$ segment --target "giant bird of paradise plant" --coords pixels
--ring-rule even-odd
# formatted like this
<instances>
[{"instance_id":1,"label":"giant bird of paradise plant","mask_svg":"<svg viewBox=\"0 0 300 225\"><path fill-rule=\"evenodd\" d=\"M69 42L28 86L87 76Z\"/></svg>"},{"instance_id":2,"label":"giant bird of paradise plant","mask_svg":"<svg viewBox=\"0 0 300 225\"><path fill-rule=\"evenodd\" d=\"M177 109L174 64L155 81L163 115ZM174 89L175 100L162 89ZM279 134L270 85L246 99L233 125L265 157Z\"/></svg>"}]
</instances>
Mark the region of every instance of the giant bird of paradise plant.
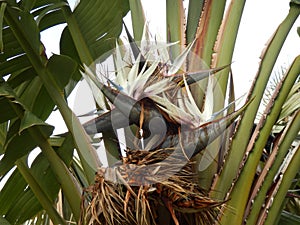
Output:
<instances>
[{"instance_id":1,"label":"giant bird of paradise plant","mask_svg":"<svg viewBox=\"0 0 300 225\"><path fill-rule=\"evenodd\" d=\"M1 180L8 178L0 192L0 222L4 224L67 224L75 223L92 224L273 224L281 220L297 224L297 192L288 192L298 188L299 156L299 143L296 138L299 132L299 107L298 94L299 56L295 59L277 84L256 126L254 122L276 59L289 32L300 12L299 1L291 1L289 14L278 27L263 53L257 75L243 107L237 111L230 65L245 1L231 1L225 13L225 1L206 1L190 0L185 22L183 2L166 0L167 16L167 44L147 44L150 34L147 29L141 2L137 0L121 1L95 1L81 0L73 12L64 0L8 1L1 1L0 16L1 27L0 46L2 51L0 69L2 78L0 89L1 155L0 172ZM92 86L98 108L105 106L109 111L82 125L68 105L67 97L82 77ZM61 54L47 57L40 39L40 32L61 23L66 23L60 42ZM61 136L52 136L53 127L44 122L54 109L59 109L69 131ZM113 77L95 77L95 62L100 58L100 64L110 55L109 50L114 49L114 64ZM133 29L133 38L126 29L131 53L127 56L125 49L118 38L122 29L122 18L131 10ZM97 132L101 133L104 144L110 167L104 169L91 142ZM114 129L125 128L127 149L125 155L120 154L120 143ZM38 146L41 152L29 167L27 160L30 152ZM287 195L294 200L287 204L288 212L281 213L287 201ZM198 68L200 58L210 68ZM276 128L276 138L270 138L270 134ZM162 123L165 133L158 130ZM214 157L208 163L207 155ZM269 145L268 152L263 151Z\"/></svg>"}]
</instances>

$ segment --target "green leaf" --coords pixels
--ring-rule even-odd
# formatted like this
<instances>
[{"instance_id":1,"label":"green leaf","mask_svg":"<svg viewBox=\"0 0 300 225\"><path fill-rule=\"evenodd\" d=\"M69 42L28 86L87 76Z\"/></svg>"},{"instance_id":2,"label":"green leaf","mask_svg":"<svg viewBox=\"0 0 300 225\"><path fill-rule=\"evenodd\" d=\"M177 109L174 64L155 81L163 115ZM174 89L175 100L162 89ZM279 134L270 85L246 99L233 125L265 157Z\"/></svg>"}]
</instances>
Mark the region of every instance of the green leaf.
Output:
<instances>
[{"instance_id":1,"label":"green leaf","mask_svg":"<svg viewBox=\"0 0 300 225\"><path fill-rule=\"evenodd\" d=\"M0 51L2 54L3 50L3 40L2 35L3 25L3 21L5 9L7 4L5 3L1 3L0 12Z\"/></svg>"},{"instance_id":2,"label":"green leaf","mask_svg":"<svg viewBox=\"0 0 300 225\"><path fill-rule=\"evenodd\" d=\"M47 68L53 76L53 77L61 90L65 89L64 88L68 83L77 68L77 63L69 57L68 56L58 55L54 55L56 54L52 55L48 62L47 67Z\"/></svg>"},{"instance_id":3,"label":"green leaf","mask_svg":"<svg viewBox=\"0 0 300 225\"><path fill-rule=\"evenodd\" d=\"M69 29L66 27L63 31L61 36L60 43L60 50L61 54L67 55L80 64L81 64L81 61L78 53L76 49L75 44L73 40ZM80 77L81 79L81 76Z\"/></svg>"},{"instance_id":4,"label":"green leaf","mask_svg":"<svg viewBox=\"0 0 300 225\"><path fill-rule=\"evenodd\" d=\"M5 20L9 27L9 30L13 36L11 39L15 42L17 41L17 45L21 46L21 52L18 54L22 54L25 52L29 59L32 65L37 72L41 72L37 69L39 66L39 70L44 64L46 60L43 47L40 42L40 35L39 30L32 14L17 7L7 7L5 16Z\"/></svg>"},{"instance_id":5,"label":"green leaf","mask_svg":"<svg viewBox=\"0 0 300 225\"><path fill-rule=\"evenodd\" d=\"M300 5L300 0L291 0L291 4L292 3Z\"/></svg>"},{"instance_id":6,"label":"green leaf","mask_svg":"<svg viewBox=\"0 0 300 225\"><path fill-rule=\"evenodd\" d=\"M60 2L57 2L53 4L51 4L43 8L42 11L41 11L36 19L36 23L37 23L39 27L39 25L42 19L44 19L45 16L50 14L51 12L60 11L60 12L62 16L62 14L60 10L61 7L66 6L69 4L63 1L58 1ZM54 21L50 20L48 21L52 21L52 22Z\"/></svg>"},{"instance_id":7,"label":"green leaf","mask_svg":"<svg viewBox=\"0 0 300 225\"><path fill-rule=\"evenodd\" d=\"M46 89L43 84L39 92L38 91L36 97L34 100L33 105L31 110L34 115L43 120L46 120L52 112L55 105L53 101L50 97ZM44 103L46 102L47 104Z\"/></svg>"},{"instance_id":8,"label":"green leaf","mask_svg":"<svg viewBox=\"0 0 300 225\"><path fill-rule=\"evenodd\" d=\"M13 73L18 71L27 69L31 67L30 63L26 55L22 54L24 55L19 55L0 64L0 76L5 76Z\"/></svg>"},{"instance_id":9,"label":"green leaf","mask_svg":"<svg viewBox=\"0 0 300 225\"><path fill-rule=\"evenodd\" d=\"M54 10L56 11L51 11L44 16L40 21L38 25L41 32L42 31L43 31L54 26L65 23L65 18L61 10Z\"/></svg>"},{"instance_id":10,"label":"green leaf","mask_svg":"<svg viewBox=\"0 0 300 225\"><path fill-rule=\"evenodd\" d=\"M19 135L16 133L18 130L18 124L14 123L12 127L11 125L10 131L13 130L15 134L12 136L13 135L8 136L9 140L7 141L4 149L5 151L4 157L1 159L0 168L0 175L2 175L9 171L14 165L17 159L18 159L27 154L38 145L31 139L30 134L26 131Z\"/></svg>"},{"instance_id":11,"label":"green leaf","mask_svg":"<svg viewBox=\"0 0 300 225\"><path fill-rule=\"evenodd\" d=\"M22 112L24 107L23 106L19 101L17 101L14 94L9 86L5 84L0 84L0 115L1 115L0 119L0 123L2 123L19 116L19 113Z\"/></svg>"},{"instance_id":12,"label":"green leaf","mask_svg":"<svg viewBox=\"0 0 300 225\"><path fill-rule=\"evenodd\" d=\"M204 65L211 65L212 61L212 57L214 52L214 48L220 28L224 14L225 4L226 6L226 0L213 0L211 1L204 1L204 10L201 15L201 19L198 23L197 32L198 37L202 37L196 39L193 51L194 51L196 57L192 58L189 63L189 68L193 69L193 66L197 65L200 59L204 61ZM199 82L199 86L192 87L193 96L197 96L196 101L199 108L202 108L203 101L205 97L205 92L207 85L207 80L202 80L204 81ZM187 28L190 27L188 23Z\"/></svg>"},{"instance_id":13,"label":"green leaf","mask_svg":"<svg viewBox=\"0 0 300 225\"><path fill-rule=\"evenodd\" d=\"M274 188L271 192L269 197L266 203L266 209L269 209L265 213L267 216L265 223L267 225L271 225L275 224L276 219L280 216L280 212L282 208L282 203L283 203L289 188L291 186L292 182L295 177L297 173L299 173L300 150L300 145L299 145L293 149L289 153L284 164L280 169L279 171L280 173L278 177L274 183Z\"/></svg>"},{"instance_id":14,"label":"green leaf","mask_svg":"<svg viewBox=\"0 0 300 225\"><path fill-rule=\"evenodd\" d=\"M132 28L133 26L134 39L139 42L140 41L142 40L143 30L146 24L145 17L142 5L140 0L129 0L130 8L131 12Z\"/></svg>"},{"instance_id":15,"label":"green leaf","mask_svg":"<svg viewBox=\"0 0 300 225\"><path fill-rule=\"evenodd\" d=\"M0 224L3 225L12 225L12 224L8 222L5 218L1 217L0 218Z\"/></svg>"},{"instance_id":16,"label":"green leaf","mask_svg":"<svg viewBox=\"0 0 300 225\"><path fill-rule=\"evenodd\" d=\"M67 133L67 134L64 138L55 136L49 138L48 140L50 144L56 151L59 156L64 162L67 166L67 167L71 166L72 161L73 157L73 153L75 148L75 144L72 136L71 133Z\"/></svg>"},{"instance_id":17,"label":"green leaf","mask_svg":"<svg viewBox=\"0 0 300 225\"><path fill-rule=\"evenodd\" d=\"M281 225L299 225L300 217L299 215L288 213L290 212L284 211L281 214L281 215L279 223Z\"/></svg>"},{"instance_id":18,"label":"green leaf","mask_svg":"<svg viewBox=\"0 0 300 225\"><path fill-rule=\"evenodd\" d=\"M64 14L67 19L68 27L65 28L62 34L60 42L60 50L62 54L70 56L73 59L78 62L79 65L85 64L89 65L105 53L114 48L116 38L120 35L122 28L122 17L125 16L129 9L129 4L128 0L122 0L112 1L106 0L104 1L98 1L94 2L86 1L80 1L73 14L70 11L67 7L63 7ZM81 74L77 71L72 78L72 82L68 84L65 91L67 96L70 94L75 85L81 78Z\"/></svg>"},{"instance_id":19,"label":"green leaf","mask_svg":"<svg viewBox=\"0 0 300 225\"><path fill-rule=\"evenodd\" d=\"M248 98L254 98L253 102L245 111L238 128L232 141L230 151L226 158L226 163L213 189L221 190L213 193L213 196L222 199L226 194L235 178L240 166L241 161L244 156L245 151L249 141L251 133L251 129L249 129L249 124L253 124L256 114L271 72L281 48L289 32L300 12L300 8L292 7L289 13L282 23L279 26L271 40L263 53L262 58L254 86L251 91L252 91ZM229 219L228 221L230 221L229 217L225 217Z\"/></svg>"},{"instance_id":20,"label":"green leaf","mask_svg":"<svg viewBox=\"0 0 300 225\"><path fill-rule=\"evenodd\" d=\"M184 13L183 2L180 0L167 0L166 3L166 7L167 25L166 23L167 31L167 40L169 43L173 43L178 42L178 44L170 47L171 51L171 58L173 59L177 57L181 52L182 51L181 47L185 45L186 41L184 35L185 24Z\"/></svg>"},{"instance_id":21,"label":"green leaf","mask_svg":"<svg viewBox=\"0 0 300 225\"><path fill-rule=\"evenodd\" d=\"M33 79L25 83L19 88L16 89L17 95L18 93L20 97L20 101L27 106L25 107L38 117L43 120L46 120L49 116L55 106L40 78L41 77L35 76ZM26 75L24 74L20 74L19 77L23 75ZM27 72L30 73L30 71Z\"/></svg>"},{"instance_id":22,"label":"green leaf","mask_svg":"<svg viewBox=\"0 0 300 225\"><path fill-rule=\"evenodd\" d=\"M23 49L21 47L15 37L12 31L9 27L6 27L2 30L3 34L3 38L4 48L3 52L0 56L0 61L4 63L4 62L12 59L19 56L23 55L24 53ZM2 69L2 66L1 67Z\"/></svg>"},{"instance_id":23,"label":"green leaf","mask_svg":"<svg viewBox=\"0 0 300 225\"><path fill-rule=\"evenodd\" d=\"M38 54L40 53L40 37L38 28L33 16L33 15L25 11L20 10L17 8L10 8L10 9L14 9L10 12L13 13L16 20L15 22L18 22L21 27L23 27L23 29L22 31L24 36L26 36L26 39L30 45L33 50Z\"/></svg>"},{"instance_id":24,"label":"green leaf","mask_svg":"<svg viewBox=\"0 0 300 225\"><path fill-rule=\"evenodd\" d=\"M236 1L229 5L227 14L223 21L219 31L218 38L215 44L215 54L213 60L213 66L217 67L230 64L232 60L234 48L236 41L240 23L242 16L244 7L246 0L242 1ZM220 72L217 76L218 81L219 91L215 91L214 98L214 112L221 110L224 106L226 93L228 82L228 78L230 69L228 68Z\"/></svg>"},{"instance_id":25,"label":"green leaf","mask_svg":"<svg viewBox=\"0 0 300 225\"><path fill-rule=\"evenodd\" d=\"M78 206L80 205L80 190L78 184L69 170L61 159L54 150L49 144L48 140L43 137L43 135L40 135L40 131L39 127L31 127L33 128L28 130L33 139L37 142L43 153L47 158L50 164L52 169L61 185L65 195L72 210L75 219L78 221L80 216L80 210Z\"/></svg>"},{"instance_id":26,"label":"green leaf","mask_svg":"<svg viewBox=\"0 0 300 225\"><path fill-rule=\"evenodd\" d=\"M195 54L199 56L207 65L211 65L211 61L214 51L214 47L223 17L226 3L226 0L213 0L211 1L205 1L204 6L205 9L202 14L198 26L199 37L196 41L195 48Z\"/></svg>"},{"instance_id":27,"label":"green leaf","mask_svg":"<svg viewBox=\"0 0 300 225\"><path fill-rule=\"evenodd\" d=\"M106 131L103 135L104 144L106 152L108 165L111 166L118 162L120 157L119 147L118 143L116 143L115 139L117 139L116 133L115 133L112 128L111 130Z\"/></svg>"},{"instance_id":28,"label":"green leaf","mask_svg":"<svg viewBox=\"0 0 300 225\"><path fill-rule=\"evenodd\" d=\"M0 97L0 112L1 116L0 119L0 123L2 123L14 118L18 116L17 115L13 107L10 103L12 102L8 99L3 97ZM22 107L16 103L15 102L14 106L20 108L18 109L22 109Z\"/></svg>"},{"instance_id":29,"label":"green leaf","mask_svg":"<svg viewBox=\"0 0 300 225\"><path fill-rule=\"evenodd\" d=\"M251 222L256 221L258 216L262 214L262 210L259 206L265 203L266 199L265 196L269 195L270 188L274 183L274 178L280 169L284 164L288 165L287 164L284 159L289 152L292 143L298 135L300 128L300 115L299 110L290 120L288 124L285 128L278 141L274 145L272 152L268 159L267 164L271 166L265 166L260 174L260 178L256 185L260 187L252 190L252 194L250 198L250 202L247 202L254 208L250 212L247 220L251 225ZM247 175L245 172L241 175ZM289 179L294 179L294 176ZM272 164L268 162L272 162Z\"/></svg>"},{"instance_id":30,"label":"green leaf","mask_svg":"<svg viewBox=\"0 0 300 225\"><path fill-rule=\"evenodd\" d=\"M29 1L27 0L22 0L20 3L20 8L25 9L23 10L31 11L36 3L38 1L36 0Z\"/></svg>"},{"instance_id":31,"label":"green leaf","mask_svg":"<svg viewBox=\"0 0 300 225\"><path fill-rule=\"evenodd\" d=\"M186 34L187 44L191 43L195 39L196 35L196 32L198 27L201 14L204 4L204 0L191 0L189 1L188 12L187 23L186 30Z\"/></svg>"},{"instance_id":32,"label":"green leaf","mask_svg":"<svg viewBox=\"0 0 300 225\"><path fill-rule=\"evenodd\" d=\"M10 209L5 216L7 220L14 224L18 223L19 224L23 223L27 220L34 216L37 212L41 210L41 206L40 204L32 192L29 188L26 188L23 192L14 203L14 206L10 208Z\"/></svg>"},{"instance_id":33,"label":"green leaf","mask_svg":"<svg viewBox=\"0 0 300 225\"><path fill-rule=\"evenodd\" d=\"M0 215L6 215L10 208L15 206L15 202L23 195L27 184L26 182L20 173L17 169L15 169L6 182L1 190L0 195L0 203L1 201L0 208Z\"/></svg>"},{"instance_id":34,"label":"green leaf","mask_svg":"<svg viewBox=\"0 0 300 225\"><path fill-rule=\"evenodd\" d=\"M46 60L42 47L40 52L39 30L36 23L33 19L34 16L27 10L33 5L28 3L27 9L23 11L17 4L11 5L7 8L5 15L5 21L8 25L6 29L8 35L6 38L13 48L15 45L17 50L6 51L4 56L0 59L5 62L7 59L18 55L25 54L35 71L39 77L32 79L19 79L20 86L14 87L18 95L22 95L21 102L26 98L24 93L28 94L32 91L39 91L43 90L43 84L46 88L47 92L58 107L61 110L65 120L68 124L70 131L73 124L77 122L72 117L72 112L68 107L60 91L52 73L46 67ZM20 119L11 122L5 148L5 154L2 160L7 162L5 164L1 163L3 171L12 166L12 162L21 155L23 155L27 153L38 144L41 148L49 161L53 170L63 189L72 210L75 219L79 219L80 192L77 188L77 184L67 167L55 153L45 137L48 137L52 131L52 127L41 125L40 116L36 114L32 111L23 116L24 108L19 109L15 107L16 114ZM28 216L20 210L20 207L26 207L36 213L37 207L31 201L38 202L29 198L15 205L14 210L9 211L8 217L14 218L18 217L16 221L22 217ZM79 140L81 144L78 149L88 151L89 147L88 138L81 132L82 128L78 122L73 130L80 131ZM34 103L36 99L31 99L27 101L29 108L26 103L26 109L31 108L39 107ZM50 1L37 1L36 8L39 3L43 8L43 4L47 5ZM20 68L20 70L15 71L18 75L30 68ZM30 86L35 86L39 89L34 89L23 91ZM16 101L13 94L13 98L7 102L10 104ZM40 106L49 103L48 101L44 101ZM90 172L92 179L95 173ZM34 97L38 98L39 94L35 94ZM66 83L64 79L63 77L63 83ZM21 217L18 213L22 213ZM37 42L35 39L37 36ZM16 76L14 73L12 76ZM29 206L32 204L32 208Z\"/></svg>"},{"instance_id":35,"label":"green leaf","mask_svg":"<svg viewBox=\"0 0 300 225\"><path fill-rule=\"evenodd\" d=\"M291 96L290 97L285 103L282 108L282 110L280 114L279 121L283 119L288 117L289 116L294 112L299 109L300 105L300 93L298 92Z\"/></svg>"},{"instance_id":36,"label":"green leaf","mask_svg":"<svg viewBox=\"0 0 300 225\"><path fill-rule=\"evenodd\" d=\"M44 127L43 131L42 129L41 131L43 136L47 138L48 137L51 135L54 129L55 128L51 126L40 119L30 112L29 111L25 111L23 118L22 117L20 126L19 130L19 133L23 132L24 130L29 129L34 126Z\"/></svg>"},{"instance_id":37,"label":"green leaf","mask_svg":"<svg viewBox=\"0 0 300 225\"><path fill-rule=\"evenodd\" d=\"M42 153L40 153L35 159L32 164L30 170L32 174L48 197L54 202L55 199L58 193L60 186L60 185L57 180L56 177L50 167L50 165L48 161Z\"/></svg>"},{"instance_id":38,"label":"green leaf","mask_svg":"<svg viewBox=\"0 0 300 225\"><path fill-rule=\"evenodd\" d=\"M47 92L60 111L65 121L68 128L76 137L76 145L77 149L80 153L79 155L85 159L82 162L85 168L85 172L89 178L90 182L92 182L94 177L94 173L100 162L93 149L86 134L83 129L78 119L74 114L67 104L58 86L49 70L46 69L45 60L44 56L39 54L35 50L31 45L31 43L23 31L23 27L21 25L18 21L18 15L12 8L7 8L7 12L5 17L6 21L12 30L17 40L22 47L24 51L27 55L33 67L46 88ZM67 8L65 15L67 17L72 13L69 8L65 7L63 9ZM76 213L76 218L79 218L79 213ZM41 144L45 144L42 142L45 140L39 140ZM44 146L46 147L50 150L49 146ZM34 32L34 29L31 30ZM79 33L76 33L75 36Z\"/></svg>"},{"instance_id":39,"label":"green leaf","mask_svg":"<svg viewBox=\"0 0 300 225\"><path fill-rule=\"evenodd\" d=\"M62 144L58 149L57 152L60 157L68 167L71 163L73 158L73 154L75 147L75 145L73 137L71 134L68 134L65 138Z\"/></svg>"},{"instance_id":40,"label":"green leaf","mask_svg":"<svg viewBox=\"0 0 300 225\"><path fill-rule=\"evenodd\" d=\"M7 132L8 122L3 122L5 123L1 123L0 126L0 155L4 153L4 148L6 137Z\"/></svg>"},{"instance_id":41,"label":"green leaf","mask_svg":"<svg viewBox=\"0 0 300 225\"><path fill-rule=\"evenodd\" d=\"M105 53L112 49L114 47L116 38L120 35L122 28L122 19L128 10L128 1L119 0L113 1L106 0L104 1L94 1L82 0L80 2L72 13L68 7L63 7L63 11L68 25L67 29L69 29L71 36L67 35L63 35L61 41L61 46L70 45L73 39L74 46L71 47L73 52L77 51L80 58L80 62L89 65L95 60ZM77 54L68 56L73 58L77 57ZM65 54L62 48L62 54Z\"/></svg>"},{"instance_id":42,"label":"green leaf","mask_svg":"<svg viewBox=\"0 0 300 225\"><path fill-rule=\"evenodd\" d=\"M232 220L234 216L235 223L240 223L244 215L244 211L249 197L252 185L252 182L248 182L253 180L265 145L266 145L269 135L273 127L276 123L282 107L290 91L300 72L300 55L294 61L287 73L280 83L278 84L270 102L263 113L264 115L260 120L248 145L246 151L245 155L249 155L249 157L245 157L242 162L244 166L240 172L239 170L240 175L231 191L230 199L228 203L231 207L242 209L239 213L222 218L225 222L230 216ZM299 131L300 124L296 123L298 126L292 138L287 138L283 141L291 141L287 145L285 149L288 149L290 145ZM255 207L253 211L258 211L259 207ZM269 185L271 185L272 179L270 179ZM243 189L243 193L239 192ZM279 161L281 164L282 160ZM262 188L261 186L258 188Z\"/></svg>"},{"instance_id":43,"label":"green leaf","mask_svg":"<svg viewBox=\"0 0 300 225\"><path fill-rule=\"evenodd\" d=\"M53 205L55 202L56 196L59 190L59 186L53 174L46 173L45 167L40 167L36 174L42 173L43 179L36 179L37 177L32 174L29 169L25 163L26 163L24 159L21 159L16 162L17 167L24 178L29 185L30 189L28 192L32 191L32 192L37 199L40 204L41 204L42 208L36 210L40 210L43 208L46 210L49 216L54 223L55 224L65 224L64 220L61 217ZM27 220L33 216L36 212L30 214L27 212L32 210L24 208L22 215L25 219L18 219L22 221ZM46 164L46 168L50 165ZM32 169L30 170L37 171ZM44 181L49 181L47 182Z\"/></svg>"},{"instance_id":44,"label":"green leaf","mask_svg":"<svg viewBox=\"0 0 300 225\"><path fill-rule=\"evenodd\" d=\"M6 143L4 148L5 154L1 161L0 168L0 175L2 175L11 169L16 161L16 160L29 153L33 149L37 146L37 144L28 131L30 129L33 127L37 127L39 130L41 135L45 137L49 137L53 131L53 127L46 124L31 113L26 111L22 120L18 120L12 124L9 130L7 137Z\"/></svg>"}]
</instances>

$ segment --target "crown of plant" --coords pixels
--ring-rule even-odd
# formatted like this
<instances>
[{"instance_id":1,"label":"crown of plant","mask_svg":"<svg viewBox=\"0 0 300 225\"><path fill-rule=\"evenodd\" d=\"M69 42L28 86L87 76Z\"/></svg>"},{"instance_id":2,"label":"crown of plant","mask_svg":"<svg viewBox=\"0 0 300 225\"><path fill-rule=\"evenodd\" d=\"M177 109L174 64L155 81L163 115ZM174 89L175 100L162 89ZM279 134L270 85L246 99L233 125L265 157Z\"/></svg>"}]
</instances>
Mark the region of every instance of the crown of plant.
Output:
<instances>
[{"instance_id":1,"label":"crown of plant","mask_svg":"<svg viewBox=\"0 0 300 225\"><path fill-rule=\"evenodd\" d=\"M196 150L194 154L190 154L189 157L197 153L218 136L233 122L243 109L220 119L213 120L218 116L224 112L226 108L217 113L213 113L213 97L216 84L213 79L213 74L225 68L226 66L214 69L205 69L194 72L186 72L189 60L194 57L192 51L193 43L187 46L180 55L172 59L170 48L174 47L177 43L167 44L163 44L156 41L152 42L145 38L141 41L140 49L128 33L130 43L128 47L117 44L113 55L113 60L115 69L112 74L100 73L96 76L91 69L85 66L85 72L83 75L92 87L93 92L98 105L101 106L107 105L103 100L106 98L99 98L101 91L111 104L111 109L94 121L86 123L84 126L88 133L96 132L91 128L96 122L97 132L104 132L107 127L115 129L122 128L127 125L135 124L145 133L150 133L154 131L150 129L150 121L154 118L159 118L161 123L166 126L166 131L163 137L155 138L156 146L163 147L170 145L169 136L178 135L183 135L183 142L191 142L190 135L184 134L182 128L190 133L191 129L195 134L192 141L196 143L194 147ZM190 85L202 80L204 77L208 79L204 104L202 110L199 109L190 90ZM160 124L156 124L155 130L160 130ZM153 149L154 144L150 144L147 149ZM128 124L124 123L125 120L130 120ZM109 120L112 124L106 125ZM98 88L93 88L95 84ZM179 140L175 142L178 144Z\"/></svg>"}]
</instances>

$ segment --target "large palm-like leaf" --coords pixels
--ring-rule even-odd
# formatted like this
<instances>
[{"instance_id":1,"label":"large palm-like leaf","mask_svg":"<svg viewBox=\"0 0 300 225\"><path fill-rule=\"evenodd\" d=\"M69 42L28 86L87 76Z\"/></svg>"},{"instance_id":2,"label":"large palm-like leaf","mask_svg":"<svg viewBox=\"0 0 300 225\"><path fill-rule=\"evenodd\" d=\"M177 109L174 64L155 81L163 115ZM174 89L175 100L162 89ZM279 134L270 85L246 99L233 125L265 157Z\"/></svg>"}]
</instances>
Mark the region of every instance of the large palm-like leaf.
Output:
<instances>
[{"instance_id":1,"label":"large palm-like leaf","mask_svg":"<svg viewBox=\"0 0 300 225\"><path fill-rule=\"evenodd\" d=\"M62 53L73 57L74 59L77 55L80 59L79 63L82 62L89 65L105 53L114 47L115 40L114 38L120 35L122 29L122 25L120 22L128 10L128 1L96 1L92 2L87 0L83 0L78 4L73 13L72 14L69 8L63 8L63 9L68 25L63 33L60 45Z\"/></svg>"},{"instance_id":2,"label":"large palm-like leaf","mask_svg":"<svg viewBox=\"0 0 300 225\"><path fill-rule=\"evenodd\" d=\"M81 154L86 162L92 158L85 151L92 148L83 134L80 141L73 141L78 139L68 135L64 138L49 138L54 128L44 123L56 105L66 119L69 129L74 125L71 114L62 94L65 89L65 95L69 94L74 86L68 85L71 79L78 81L80 78L75 70L81 62L74 55L54 55L48 59L43 45L40 41L40 32L58 24L69 22L71 17L81 17L80 13L71 12L67 1L52 0L46 1L24 1L1 1L1 42L2 50L0 67L1 81L1 156L1 180L5 179L5 175L9 170L14 171L5 184L0 194L1 202L1 215L5 217L4 221L11 224L21 224L45 208L48 215L55 224L66 224L65 219L77 221L79 217L80 188L93 180L93 171L90 166L86 166L87 170L82 170L76 166L72 175L69 170L74 148L82 149ZM109 9L114 11L118 8L120 12L118 17L103 9L112 2L106 1L98 1L100 7L92 7L86 1L79 4L80 11L85 11L84 15L90 18L95 15L101 15L101 17L113 22L113 29L107 31L104 23L98 23L97 28L83 33L91 35L85 38L90 44L93 42L102 43L106 40L111 41L120 34L122 23L122 18L127 12L125 0L122 6L110 5ZM61 187L69 207L64 207L71 216L63 218L53 206L57 199L58 191ZM38 145L42 151L29 168L27 164L28 154ZM95 52L89 52L92 49L98 49L97 54L101 54L109 49L109 45L103 49L95 48L86 49L89 54L95 56ZM72 38L77 39L69 35L61 44L62 48L72 42ZM91 20L83 20L76 18L81 21L80 26L82 28L91 23ZM109 33L107 37L103 36L103 31ZM82 131L81 125L77 123ZM31 205L26 207L25 203Z\"/></svg>"}]
</instances>

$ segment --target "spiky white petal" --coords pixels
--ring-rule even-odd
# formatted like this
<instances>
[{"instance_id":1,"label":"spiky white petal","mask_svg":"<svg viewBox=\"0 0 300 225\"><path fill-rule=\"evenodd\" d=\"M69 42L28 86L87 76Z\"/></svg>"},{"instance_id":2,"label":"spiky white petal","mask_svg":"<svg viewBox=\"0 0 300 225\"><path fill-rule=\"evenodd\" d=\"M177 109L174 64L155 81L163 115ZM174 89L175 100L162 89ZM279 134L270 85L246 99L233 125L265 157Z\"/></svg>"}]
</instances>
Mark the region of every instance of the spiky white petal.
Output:
<instances>
[{"instance_id":1,"label":"spiky white petal","mask_svg":"<svg viewBox=\"0 0 300 225\"><path fill-rule=\"evenodd\" d=\"M213 113L214 94L213 88L214 90L214 84L213 80L211 76L209 76L208 81L207 89L206 94L206 98L204 104L203 116L203 120L207 121L208 120L210 119Z\"/></svg>"},{"instance_id":2,"label":"spiky white petal","mask_svg":"<svg viewBox=\"0 0 300 225\"><path fill-rule=\"evenodd\" d=\"M114 59L115 70L114 73L115 77L114 81L106 79L112 86L116 86L116 89L136 100L140 100L146 97L152 99L157 106L168 114L170 118L180 124L185 124L192 127L198 127L203 123L208 121L212 118L213 112L213 104L214 86L213 78L209 75L206 97L202 113L198 107L190 90L185 71L184 70L185 64L189 57L193 43L190 44L180 55L176 57L172 63L169 54L169 47L177 43L166 44L155 41L155 44L151 45L149 40L142 41L141 45L141 53L136 59L132 59L132 53L130 49L127 49L116 44ZM129 61L133 61L132 66L127 66ZM145 33L142 37L148 37ZM182 78L182 81L174 80ZM141 62L141 59L146 60L145 62ZM120 86L123 88L118 88Z\"/></svg>"},{"instance_id":3,"label":"spiky white petal","mask_svg":"<svg viewBox=\"0 0 300 225\"><path fill-rule=\"evenodd\" d=\"M189 54L194 43L195 42L193 42L188 45L188 46L180 55L176 57L173 63L170 67L169 72L168 70L168 75L171 75L177 73L179 70L183 65L187 58L188 54Z\"/></svg>"}]
</instances>

